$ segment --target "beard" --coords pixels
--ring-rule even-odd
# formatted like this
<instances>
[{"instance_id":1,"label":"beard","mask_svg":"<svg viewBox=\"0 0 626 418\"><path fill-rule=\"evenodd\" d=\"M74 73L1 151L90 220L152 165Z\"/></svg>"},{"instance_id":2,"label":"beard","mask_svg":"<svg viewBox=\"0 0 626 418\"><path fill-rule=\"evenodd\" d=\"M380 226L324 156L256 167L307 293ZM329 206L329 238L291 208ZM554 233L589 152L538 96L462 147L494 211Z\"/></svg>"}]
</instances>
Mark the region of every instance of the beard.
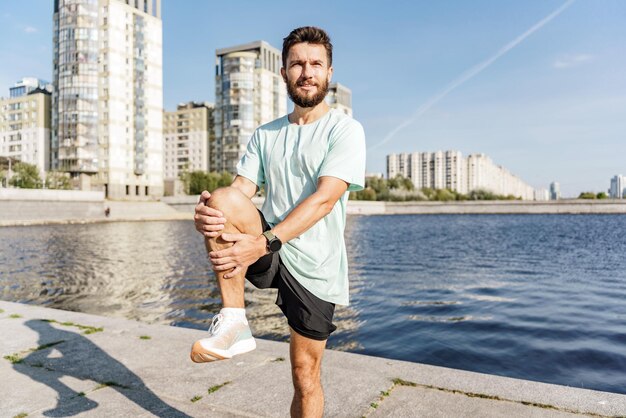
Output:
<instances>
[{"instance_id":1,"label":"beard","mask_svg":"<svg viewBox=\"0 0 626 418\"><path fill-rule=\"evenodd\" d=\"M290 98L294 103L296 105L303 108L307 108L314 107L321 103L325 98L328 92L329 87L329 83L326 78L321 84L315 82L313 85L317 86L317 92L313 96L309 96L305 93L301 95L298 90L298 87L306 83L303 82L293 82L287 81L287 91Z\"/></svg>"}]
</instances>

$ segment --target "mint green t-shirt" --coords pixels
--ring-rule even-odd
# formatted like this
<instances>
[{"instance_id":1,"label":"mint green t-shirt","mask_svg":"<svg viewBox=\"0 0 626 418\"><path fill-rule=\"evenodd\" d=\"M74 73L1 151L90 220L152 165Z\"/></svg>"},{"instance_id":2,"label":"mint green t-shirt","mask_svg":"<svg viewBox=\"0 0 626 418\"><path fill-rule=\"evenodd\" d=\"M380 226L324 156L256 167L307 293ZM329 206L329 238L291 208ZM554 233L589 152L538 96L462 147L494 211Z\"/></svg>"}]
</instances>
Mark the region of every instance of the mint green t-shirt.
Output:
<instances>
[{"instance_id":1,"label":"mint green t-shirt","mask_svg":"<svg viewBox=\"0 0 626 418\"><path fill-rule=\"evenodd\" d=\"M365 136L361 124L339 111L333 109L311 124L299 125L290 123L287 115L257 128L248 145L247 150L237 167L238 174L251 180L259 187L265 186L266 198L261 210L267 221L272 227L284 220L295 207L316 191L318 178L322 176L332 176L349 183L348 191L339 199L330 213L301 235L284 244L280 252L281 259L288 270L305 288L320 299L336 304L349 305L348 265L344 236L348 192L362 190L364 186L365 164Z\"/></svg>"}]
</instances>

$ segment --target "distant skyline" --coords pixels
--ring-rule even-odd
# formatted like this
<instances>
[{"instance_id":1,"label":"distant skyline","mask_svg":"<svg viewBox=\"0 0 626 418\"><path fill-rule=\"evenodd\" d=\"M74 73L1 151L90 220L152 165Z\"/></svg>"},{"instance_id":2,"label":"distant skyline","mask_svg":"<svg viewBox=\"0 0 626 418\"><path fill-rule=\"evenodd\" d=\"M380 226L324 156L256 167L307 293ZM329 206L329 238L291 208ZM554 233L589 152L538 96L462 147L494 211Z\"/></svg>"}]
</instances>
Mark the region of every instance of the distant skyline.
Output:
<instances>
[{"instance_id":1,"label":"distant skyline","mask_svg":"<svg viewBox=\"0 0 626 418\"><path fill-rule=\"evenodd\" d=\"M197 0L163 0L164 108L173 111L181 101L214 101L215 49L263 39L279 49L289 30L302 25L316 25L327 29L334 43L334 80L352 89L354 116L365 128L369 153L367 172L385 172L385 154L418 151L459 150L465 155L482 152L535 188L548 188L550 182L558 181L564 197L576 196L583 191L607 191L612 176L626 173L626 24L626 2L619 0L534 0L523 2L499 2L495 1L395 2L392 9L386 4L348 0L340 2L320 1L303 11L292 2L274 1L266 3L249 1L213 2ZM0 96L8 96L8 88L24 76L52 80L52 2L47 0L3 0L0 4ZM517 43L518 38L552 14L556 14Z\"/></svg>"}]
</instances>

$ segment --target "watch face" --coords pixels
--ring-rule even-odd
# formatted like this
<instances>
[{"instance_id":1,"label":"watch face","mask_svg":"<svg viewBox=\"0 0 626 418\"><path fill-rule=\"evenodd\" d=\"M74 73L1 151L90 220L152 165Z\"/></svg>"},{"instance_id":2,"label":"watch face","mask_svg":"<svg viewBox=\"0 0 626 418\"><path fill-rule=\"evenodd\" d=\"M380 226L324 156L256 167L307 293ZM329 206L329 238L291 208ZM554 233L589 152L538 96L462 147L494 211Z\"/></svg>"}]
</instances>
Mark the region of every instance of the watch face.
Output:
<instances>
[{"instance_id":1,"label":"watch face","mask_svg":"<svg viewBox=\"0 0 626 418\"><path fill-rule=\"evenodd\" d=\"M268 246L270 251L272 252L276 252L280 250L282 246L282 244L280 240L276 238L269 242Z\"/></svg>"}]
</instances>

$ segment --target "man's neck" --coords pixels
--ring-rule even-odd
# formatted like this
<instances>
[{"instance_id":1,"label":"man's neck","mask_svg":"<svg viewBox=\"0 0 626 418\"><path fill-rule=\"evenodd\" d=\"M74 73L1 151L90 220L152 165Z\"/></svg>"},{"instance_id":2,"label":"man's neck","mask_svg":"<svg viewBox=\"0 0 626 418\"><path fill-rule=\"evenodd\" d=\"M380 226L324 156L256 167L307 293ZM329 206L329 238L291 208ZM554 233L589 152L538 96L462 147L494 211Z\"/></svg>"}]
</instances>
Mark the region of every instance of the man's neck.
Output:
<instances>
[{"instance_id":1,"label":"man's neck","mask_svg":"<svg viewBox=\"0 0 626 418\"><path fill-rule=\"evenodd\" d=\"M303 125L311 123L323 117L330 109L328 105L324 100L316 106L309 108L305 108L295 105L293 112L288 115L289 122L299 125Z\"/></svg>"}]
</instances>

